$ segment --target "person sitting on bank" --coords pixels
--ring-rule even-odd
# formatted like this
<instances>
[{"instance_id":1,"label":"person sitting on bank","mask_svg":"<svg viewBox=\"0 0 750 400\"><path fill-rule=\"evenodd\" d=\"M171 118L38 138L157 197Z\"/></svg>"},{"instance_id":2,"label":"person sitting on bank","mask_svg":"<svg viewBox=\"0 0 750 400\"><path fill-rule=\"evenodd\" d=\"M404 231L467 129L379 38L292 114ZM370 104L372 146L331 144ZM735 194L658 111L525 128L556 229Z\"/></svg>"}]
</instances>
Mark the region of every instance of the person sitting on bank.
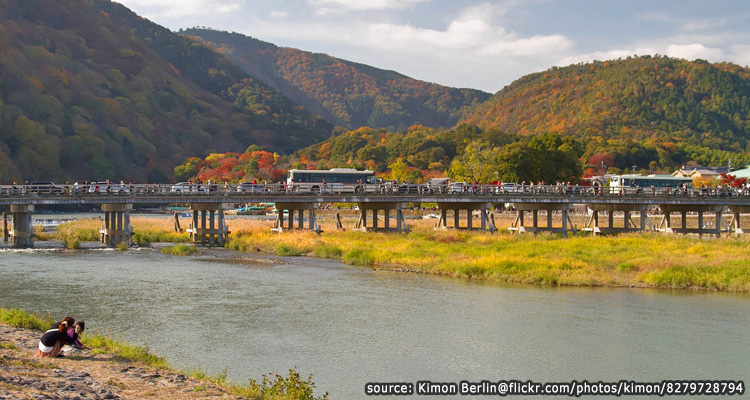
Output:
<instances>
[{"instance_id":1,"label":"person sitting on bank","mask_svg":"<svg viewBox=\"0 0 750 400\"><path fill-rule=\"evenodd\" d=\"M77 321L72 327L67 330L67 335L68 337L67 342L62 348L62 353L67 355L75 349L88 349L88 347L82 344L80 340L80 336L85 329L85 321Z\"/></svg>"},{"instance_id":2,"label":"person sitting on bank","mask_svg":"<svg viewBox=\"0 0 750 400\"><path fill-rule=\"evenodd\" d=\"M75 323L75 319L73 317L67 316L62 320L53 324L50 329L58 329L61 323L66 322L67 326L71 329L73 327Z\"/></svg>"},{"instance_id":3,"label":"person sitting on bank","mask_svg":"<svg viewBox=\"0 0 750 400\"><path fill-rule=\"evenodd\" d=\"M72 321L74 324L74 319L70 317L66 317L64 320L56 324L57 328L46 331L41 338L38 347L36 355L39 357L58 357L60 354L62 346L68 343L70 338L67 332L72 325L68 325Z\"/></svg>"}]
</instances>

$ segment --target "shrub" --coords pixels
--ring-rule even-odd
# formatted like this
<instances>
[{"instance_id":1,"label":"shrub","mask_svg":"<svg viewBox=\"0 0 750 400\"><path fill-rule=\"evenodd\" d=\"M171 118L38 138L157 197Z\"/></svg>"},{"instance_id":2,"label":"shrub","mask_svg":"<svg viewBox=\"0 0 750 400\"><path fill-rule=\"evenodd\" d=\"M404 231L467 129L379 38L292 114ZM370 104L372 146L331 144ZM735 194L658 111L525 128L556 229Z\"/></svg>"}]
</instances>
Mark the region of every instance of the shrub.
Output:
<instances>
[{"instance_id":1,"label":"shrub","mask_svg":"<svg viewBox=\"0 0 750 400\"><path fill-rule=\"evenodd\" d=\"M200 251L197 247L183 244L179 244L177 245L163 248L160 253L166 254L177 255L181 256L192 255L199 255Z\"/></svg>"},{"instance_id":2,"label":"shrub","mask_svg":"<svg viewBox=\"0 0 750 400\"><path fill-rule=\"evenodd\" d=\"M46 316L42 316L35 314L31 314L22 309L16 308L8 309L4 308L0 308L0 322L2 322L15 327L34 329L44 331L50 328L54 322L53 318L48 313Z\"/></svg>"},{"instance_id":3,"label":"shrub","mask_svg":"<svg viewBox=\"0 0 750 400\"><path fill-rule=\"evenodd\" d=\"M359 248L355 248L348 251L343 255L343 261L348 264L355 265L370 266L374 264L375 259L373 254L371 250L368 250Z\"/></svg>"},{"instance_id":4,"label":"shrub","mask_svg":"<svg viewBox=\"0 0 750 400\"><path fill-rule=\"evenodd\" d=\"M275 250L277 255L282 256L300 256L306 253L303 250L290 246L284 244L280 244L276 246Z\"/></svg>"},{"instance_id":5,"label":"shrub","mask_svg":"<svg viewBox=\"0 0 750 400\"><path fill-rule=\"evenodd\" d=\"M339 246L333 245L321 244L313 248L313 256L321 258L341 258L343 251Z\"/></svg>"}]
</instances>

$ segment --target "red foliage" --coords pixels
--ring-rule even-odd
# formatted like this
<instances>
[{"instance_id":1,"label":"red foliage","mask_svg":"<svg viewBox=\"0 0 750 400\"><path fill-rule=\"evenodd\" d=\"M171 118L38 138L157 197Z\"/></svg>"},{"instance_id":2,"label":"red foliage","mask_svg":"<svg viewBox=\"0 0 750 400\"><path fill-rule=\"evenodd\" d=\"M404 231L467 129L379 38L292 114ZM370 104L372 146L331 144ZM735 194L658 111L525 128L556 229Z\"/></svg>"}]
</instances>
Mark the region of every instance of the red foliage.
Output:
<instances>
[{"instance_id":1,"label":"red foliage","mask_svg":"<svg viewBox=\"0 0 750 400\"><path fill-rule=\"evenodd\" d=\"M734 175L726 173L721 173L720 176L721 176L720 181L722 185L734 187L741 187L747 185L747 178L738 178Z\"/></svg>"}]
</instances>

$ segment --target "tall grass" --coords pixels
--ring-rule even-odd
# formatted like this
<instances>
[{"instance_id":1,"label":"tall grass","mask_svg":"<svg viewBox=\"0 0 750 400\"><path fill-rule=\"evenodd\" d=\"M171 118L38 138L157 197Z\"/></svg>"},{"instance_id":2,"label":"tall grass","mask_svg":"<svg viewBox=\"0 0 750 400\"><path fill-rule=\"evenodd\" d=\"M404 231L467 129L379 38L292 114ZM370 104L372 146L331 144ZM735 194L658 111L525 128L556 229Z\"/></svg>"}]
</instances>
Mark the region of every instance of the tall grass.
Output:
<instances>
[{"instance_id":1,"label":"tall grass","mask_svg":"<svg viewBox=\"0 0 750 400\"><path fill-rule=\"evenodd\" d=\"M45 315L35 314L29 313L19 308L14 308L10 309L4 308L0 308L0 322L16 327L44 331L48 330L55 322L49 313Z\"/></svg>"},{"instance_id":2,"label":"tall grass","mask_svg":"<svg viewBox=\"0 0 750 400\"><path fill-rule=\"evenodd\" d=\"M105 336L98 332L93 334L85 334L82 338L82 343L91 348L93 354L111 354L123 359L125 359L146 365L153 368L168 368L167 360L151 353L147 345L141 346L132 345L125 343L121 340L115 340L110 336Z\"/></svg>"},{"instance_id":3,"label":"tall grass","mask_svg":"<svg viewBox=\"0 0 750 400\"><path fill-rule=\"evenodd\" d=\"M196 247L183 244L179 244L177 245L163 248L160 253L166 254L182 256L191 255L196 255L201 254L200 250Z\"/></svg>"},{"instance_id":4,"label":"tall grass","mask_svg":"<svg viewBox=\"0 0 750 400\"><path fill-rule=\"evenodd\" d=\"M579 236L563 239L558 235L548 234L516 236L501 232L495 234L449 230L436 232L430 225L415 226L409 235L350 231L342 232L327 232L321 235L303 231L288 231L281 234L271 233L269 227L258 224L243 230L235 230L227 247L235 250L273 253L278 255L299 254L330 258L354 265L373 266L380 268L401 268L462 278L504 281L546 285L626 286L672 288L693 288L711 290L750 291L750 254L746 250L750 243L750 238L725 237L719 240L641 233L624 234L617 236Z\"/></svg>"},{"instance_id":5,"label":"tall grass","mask_svg":"<svg viewBox=\"0 0 750 400\"><path fill-rule=\"evenodd\" d=\"M718 240L648 233L635 233L616 236L580 236L563 239L558 235L549 234L514 236L502 231L495 234L451 230L437 231L433 229L436 220L408 220L412 230L408 235L350 231L341 232L329 228L321 235L305 231L287 231L282 234L271 233L272 221L234 219L227 222L232 232L226 248L247 252L259 252L287 256L307 255L338 260L346 263L381 268L405 268L429 273L465 278L517 282L547 285L630 286L672 288L695 288L711 290L750 291L750 254L746 250L750 244L750 238L725 237ZM179 242L187 239L187 235L172 233L172 220L168 218L141 218L132 220L137 239L140 232L155 232L154 237L143 240ZM498 228L507 225L513 216L501 213L496 220ZM334 224L322 214L318 220L323 224ZM80 225L85 234L86 225Z\"/></svg>"}]
</instances>

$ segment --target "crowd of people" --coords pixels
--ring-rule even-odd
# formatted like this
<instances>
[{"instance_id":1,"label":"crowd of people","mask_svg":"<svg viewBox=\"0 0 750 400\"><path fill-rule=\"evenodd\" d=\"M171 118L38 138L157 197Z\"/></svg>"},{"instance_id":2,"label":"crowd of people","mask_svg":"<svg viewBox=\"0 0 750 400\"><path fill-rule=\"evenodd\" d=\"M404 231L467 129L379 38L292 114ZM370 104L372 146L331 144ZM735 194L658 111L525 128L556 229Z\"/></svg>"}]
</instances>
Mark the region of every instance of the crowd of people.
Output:
<instances>
[{"instance_id":1,"label":"crowd of people","mask_svg":"<svg viewBox=\"0 0 750 400\"><path fill-rule=\"evenodd\" d=\"M62 320L53 324L51 328L44 333L40 339L36 355L39 357L64 357L67 345L71 348L83 349L88 348L82 344L80 340L80 335L85 331L85 321L80 321L76 322L74 318L67 316Z\"/></svg>"}]
</instances>

